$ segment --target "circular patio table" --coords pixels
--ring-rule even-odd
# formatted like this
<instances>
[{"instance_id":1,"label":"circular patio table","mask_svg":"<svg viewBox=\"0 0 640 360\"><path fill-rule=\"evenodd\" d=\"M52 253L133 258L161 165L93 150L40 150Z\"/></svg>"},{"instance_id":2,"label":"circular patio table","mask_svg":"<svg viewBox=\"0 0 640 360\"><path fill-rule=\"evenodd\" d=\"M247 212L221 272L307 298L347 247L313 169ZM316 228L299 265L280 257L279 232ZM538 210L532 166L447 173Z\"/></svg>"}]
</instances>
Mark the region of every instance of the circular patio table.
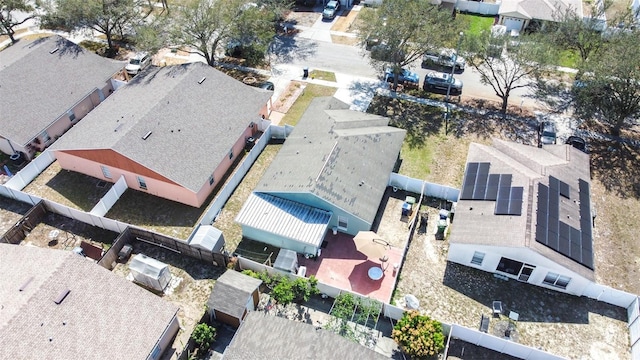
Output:
<instances>
[{"instance_id":1,"label":"circular patio table","mask_svg":"<svg viewBox=\"0 0 640 360\"><path fill-rule=\"evenodd\" d=\"M371 267L368 271L368 275L370 279L375 280L380 280L383 276L383 270L378 266L373 266L375 267Z\"/></svg>"}]
</instances>

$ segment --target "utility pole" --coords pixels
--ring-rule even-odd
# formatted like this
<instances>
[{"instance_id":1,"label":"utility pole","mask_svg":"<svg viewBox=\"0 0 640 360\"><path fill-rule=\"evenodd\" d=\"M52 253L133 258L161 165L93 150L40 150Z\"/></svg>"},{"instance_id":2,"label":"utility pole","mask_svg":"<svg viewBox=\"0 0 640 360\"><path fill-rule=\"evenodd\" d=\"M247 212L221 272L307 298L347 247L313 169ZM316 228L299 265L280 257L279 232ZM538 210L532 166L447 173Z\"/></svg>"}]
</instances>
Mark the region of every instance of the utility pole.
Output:
<instances>
[{"instance_id":1,"label":"utility pole","mask_svg":"<svg viewBox=\"0 0 640 360\"><path fill-rule=\"evenodd\" d=\"M452 55L451 61L452 61L450 76L448 80L447 92L445 102L446 102L445 125L445 135L448 135L448 123L451 115L450 110L450 94L451 88L453 81L453 76L456 68L457 56L464 34L463 32L460 32L458 42L455 51Z\"/></svg>"}]
</instances>

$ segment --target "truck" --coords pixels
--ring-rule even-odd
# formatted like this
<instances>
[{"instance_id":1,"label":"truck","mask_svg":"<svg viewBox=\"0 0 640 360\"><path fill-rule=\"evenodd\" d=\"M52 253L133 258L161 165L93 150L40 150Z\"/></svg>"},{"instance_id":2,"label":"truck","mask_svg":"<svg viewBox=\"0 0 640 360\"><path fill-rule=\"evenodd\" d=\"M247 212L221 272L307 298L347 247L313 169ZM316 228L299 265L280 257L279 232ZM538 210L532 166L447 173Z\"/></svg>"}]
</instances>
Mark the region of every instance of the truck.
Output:
<instances>
[{"instance_id":1,"label":"truck","mask_svg":"<svg viewBox=\"0 0 640 360\"><path fill-rule=\"evenodd\" d=\"M455 71L464 71L466 64L466 60L462 56L458 56L455 50L451 49L442 49L440 50L431 50L426 52L423 56L421 67L424 68L429 68L435 66L439 67L450 68L455 67Z\"/></svg>"}]
</instances>

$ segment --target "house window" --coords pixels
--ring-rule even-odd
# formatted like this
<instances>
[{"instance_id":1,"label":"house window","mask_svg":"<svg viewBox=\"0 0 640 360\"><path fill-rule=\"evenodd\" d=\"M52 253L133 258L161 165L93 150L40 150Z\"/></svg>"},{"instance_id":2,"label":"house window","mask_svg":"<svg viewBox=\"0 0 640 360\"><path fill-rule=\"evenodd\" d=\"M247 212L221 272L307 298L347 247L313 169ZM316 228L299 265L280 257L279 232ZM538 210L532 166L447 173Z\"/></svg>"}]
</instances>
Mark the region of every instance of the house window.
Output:
<instances>
[{"instance_id":1,"label":"house window","mask_svg":"<svg viewBox=\"0 0 640 360\"><path fill-rule=\"evenodd\" d=\"M74 112L72 111L74 110L69 110L68 115L71 122L72 122L76 120L76 116Z\"/></svg>"},{"instance_id":2,"label":"house window","mask_svg":"<svg viewBox=\"0 0 640 360\"><path fill-rule=\"evenodd\" d=\"M140 189L147 190L147 186L145 181L142 177L138 176L137 178L139 185Z\"/></svg>"},{"instance_id":3,"label":"house window","mask_svg":"<svg viewBox=\"0 0 640 360\"><path fill-rule=\"evenodd\" d=\"M214 184L214 177L212 174L209 178L209 182L210 186Z\"/></svg>"},{"instance_id":4,"label":"house window","mask_svg":"<svg viewBox=\"0 0 640 360\"><path fill-rule=\"evenodd\" d=\"M101 166L101 169L104 177L109 179L113 179L112 178L110 171L107 167L103 166Z\"/></svg>"},{"instance_id":5,"label":"house window","mask_svg":"<svg viewBox=\"0 0 640 360\"><path fill-rule=\"evenodd\" d=\"M549 272L543 281L544 284L556 287L563 289L566 289L571 280L571 278L554 273L550 272Z\"/></svg>"},{"instance_id":6,"label":"house window","mask_svg":"<svg viewBox=\"0 0 640 360\"><path fill-rule=\"evenodd\" d=\"M339 215L338 220L338 229L345 231L347 230L348 226L348 222L347 218L341 217Z\"/></svg>"},{"instance_id":7,"label":"house window","mask_svg":"<svg viewBox=\"0 0 640 360\"><path fill-rule=\"evenodd\" d=\"M233 159L234 153L233 155L233 150L230 150L229 155L229 159Z\"/></svg>"},{"instance_id":8,"label":"house window","mask_svg":"<svg viewBox=\"0 0 640 360\"><path fill-rule=\"evenodd\" d=\"M50 136L46 130L45 130L41 133L40 137L42 138L43 143L45 143L45 144L51 141L51 137Z\"/></svg>"},{"instance_id":9,"label":"house window","mask_svg":"<svg viewBox=\"0 0 640 360\"><path fill-rule=\"evenodd\" d=\"M480 266L482 265L485 254L486 253L476 252L478 251L474 252L473 259L472 257L471 264L472 264Z\"/></svg>"},{"instance_id":10,"label":"house window","mask_svg":"<svg viewBox=\"0 0 640 360\"><path fill-rule=\"evenodd\" d=\"M157 344L152 351L150 358L156 360L154 359L158 359L161 353L161 349L162 350L159 344Z\"/></svg>"}]
</instances>

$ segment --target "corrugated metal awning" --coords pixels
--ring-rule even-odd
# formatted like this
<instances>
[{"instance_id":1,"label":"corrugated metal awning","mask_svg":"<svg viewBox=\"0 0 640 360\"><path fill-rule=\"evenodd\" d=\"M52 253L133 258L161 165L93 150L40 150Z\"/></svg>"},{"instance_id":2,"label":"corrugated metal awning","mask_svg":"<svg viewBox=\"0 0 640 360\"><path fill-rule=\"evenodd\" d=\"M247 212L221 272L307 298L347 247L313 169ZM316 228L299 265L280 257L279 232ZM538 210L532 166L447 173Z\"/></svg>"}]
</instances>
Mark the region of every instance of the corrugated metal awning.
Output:
<instances>
[{"instance_id":1,"label":"corrugated metal awning","mask_svg":"<svg viewBox=\"0 0 640 360\"><path fill-rule=\"evenodd\" d=\"M235 220L242 225L247 226L310 245L320 247L331 218L331 212L309 206L304 204L262 193L251 193Z\"/></svg>"}]
</instances>

